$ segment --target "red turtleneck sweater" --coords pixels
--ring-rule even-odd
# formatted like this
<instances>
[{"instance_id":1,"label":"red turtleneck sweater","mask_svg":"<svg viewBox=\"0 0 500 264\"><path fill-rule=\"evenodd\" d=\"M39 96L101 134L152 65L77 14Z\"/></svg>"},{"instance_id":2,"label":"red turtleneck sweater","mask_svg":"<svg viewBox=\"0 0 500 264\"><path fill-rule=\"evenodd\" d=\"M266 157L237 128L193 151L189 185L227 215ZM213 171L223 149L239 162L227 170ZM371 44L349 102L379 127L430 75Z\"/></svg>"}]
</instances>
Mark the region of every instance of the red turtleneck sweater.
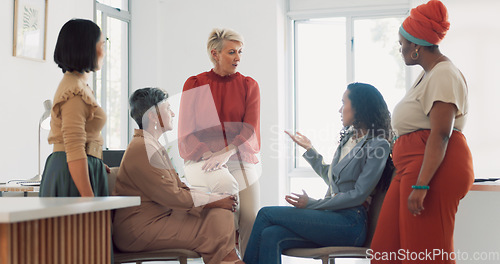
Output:
<instances>
[{"instance_id":1,"label":"red turtleneck sweater","mask_svg":"<svg viewBox=\"0 0 500 264\"><path fill-rule=\"evenodd\" d=\"M243 161L255 164L258 160L255 154L260 151L260 96L259 87L256 81L250 77L246 77L237 72L227 76L220 76L212 70L189 78L184 85L179 113L179 149L181 157L186 160L199 161L204 153L209 151L216 152L231 144L237 146ZM237 155L233 155L230 160L238 160Z\"/></svg>"}]
</instances>

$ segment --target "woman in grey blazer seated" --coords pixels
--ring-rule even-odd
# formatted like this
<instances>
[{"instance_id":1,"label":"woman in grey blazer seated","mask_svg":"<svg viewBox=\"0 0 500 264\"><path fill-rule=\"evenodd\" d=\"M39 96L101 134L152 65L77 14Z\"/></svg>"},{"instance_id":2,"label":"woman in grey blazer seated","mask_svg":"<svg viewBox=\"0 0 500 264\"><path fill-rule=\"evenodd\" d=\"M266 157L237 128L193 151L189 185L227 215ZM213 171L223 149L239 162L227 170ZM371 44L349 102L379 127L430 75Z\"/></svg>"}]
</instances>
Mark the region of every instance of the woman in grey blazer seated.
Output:
<instances>
[{"instance_id":1,"label":"woman in grey blazer seated","mask_svg":"<svg viewBox=\"0 0 500 264\"><path fill-rule=\"evenodd\" d=\"M367 209L371 200L370 196L379 182L385 182L385 186L378 186L385 189L390 181L390 175L381 179L390 151L390 145L388 141L391 137L390 116L386 103L378 90L370 84L354 83L348 85L342 99L343 105L339 111L341 115L344 128L341 132L340 142L333 159L331 165L323 164L323 157L313 148L309 139L298 132L295 136L286 131L294 142L307 150L303 156L329 187L325 198L316 200L308 197L307 193L287 195L284 199L294 207L284 206L265 207L260 210L256 219L244 257L244 262L248 264L265 263L281 263L281 253L284 249L301 247L336 246L361 246L364 242L367 230Z\"/></svg>"}]
</instances>

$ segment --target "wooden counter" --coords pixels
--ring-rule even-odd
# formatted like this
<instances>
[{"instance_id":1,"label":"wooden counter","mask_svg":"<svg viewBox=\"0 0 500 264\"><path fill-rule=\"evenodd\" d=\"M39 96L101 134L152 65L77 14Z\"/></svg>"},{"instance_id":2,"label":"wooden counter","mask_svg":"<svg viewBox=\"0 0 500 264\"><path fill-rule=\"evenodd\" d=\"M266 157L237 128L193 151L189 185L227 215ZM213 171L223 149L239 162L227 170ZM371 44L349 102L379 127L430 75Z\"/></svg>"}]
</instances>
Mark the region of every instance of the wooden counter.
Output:
<instances>
[{"instance_id":1,"label":"wooden counter","mask_svg":"<svg viewBox=\"0 0 500 264\"><path fill-rule=\"evenodd\" d=\"M500 180L498 180L494 182L488 182L474 183L474 184L471 189L471 191L495 191L500 192Z\"/></svg>"},{"instance_id":2,"label":"wooden counter","mask_svg":"<svg viewBox=\"0 0 500 264\"><path fill-rule=\"evenodd\" d=\"M116 197L80 198L54 198L22 197L0 198L0 264L50 264L81 263L107 264L111 262L111 219L110 210L132 206L140 205L140 197Z\"/></svg>"},{"instance_id":3,"label":"wooden counter","mask_svg":"<svg viewBox=\"0 0 500 264\"><path fill-rule=\"evenodd\" d=\"M14 185L10 185L0 184L0 196L1 198L3 196L3 192L23 192L25 197L27 197L28 192L30 192L34 191L35 188L32 186L28 186Z\"/></svg>"}]
</instances>

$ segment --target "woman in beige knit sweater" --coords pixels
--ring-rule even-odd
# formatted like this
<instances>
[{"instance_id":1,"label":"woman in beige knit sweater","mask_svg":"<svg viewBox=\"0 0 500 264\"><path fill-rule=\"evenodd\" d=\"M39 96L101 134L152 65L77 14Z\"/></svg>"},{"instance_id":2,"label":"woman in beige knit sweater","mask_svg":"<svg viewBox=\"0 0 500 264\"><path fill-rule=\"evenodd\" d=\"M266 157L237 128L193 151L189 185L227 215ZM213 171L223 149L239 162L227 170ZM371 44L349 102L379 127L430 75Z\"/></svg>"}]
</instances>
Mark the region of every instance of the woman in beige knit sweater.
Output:
<instances>
[{"instance_id":1,"label":"woman in beige knit sweater","mask_svg":"<svg viewBox=\"0 0 500 264\"><path fill-rule=\"evenodd\" d=\"M105 56L105 40L99 27L93 21L81 19L72 19L63 26L59 34L54 53L54 61L63 70L64 75L55 94L53 107L51 111L51 128L48 139L49 143L54 145L52 154L47 158L40 188L40 196L77 196L88 197L108 195L106 167L102 160L102 150L103 140L100 132L106 121L106 114L98 104L91 88L86 84L92 72L100 70Z\"/></svg>"}]
</instances>

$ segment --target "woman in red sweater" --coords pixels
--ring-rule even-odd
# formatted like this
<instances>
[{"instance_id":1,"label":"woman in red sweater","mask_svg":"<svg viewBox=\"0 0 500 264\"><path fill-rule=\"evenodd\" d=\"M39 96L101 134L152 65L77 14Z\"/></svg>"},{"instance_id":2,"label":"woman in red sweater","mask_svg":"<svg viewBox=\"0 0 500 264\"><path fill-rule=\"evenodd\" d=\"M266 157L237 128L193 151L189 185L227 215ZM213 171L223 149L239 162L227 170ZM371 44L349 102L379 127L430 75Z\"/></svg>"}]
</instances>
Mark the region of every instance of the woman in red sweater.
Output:
<instances>
[{"instance_id":1,"label":"woman in red sweater","mask_svg":"<svg viewBox=\"0 0 500 264\"><path fill-rule=\"evenodd\" d=\"M184 84L179 115L179 149L181 157L185 160L185 175L189 183L193 186L205 187L209 192L239 194L240 207L235 216L236 226L239 231L239 239L240 253L244 253L259 206L258 164L259 160L257 155L260 150L260 96L259 87L256 81L237 72L237 68L240 62L243 44L243 38L237 33L228 29L214 29L210 34L207 45L207 50L214 66L212 70L189 78Z\"/></svg>"}]
</instances>

